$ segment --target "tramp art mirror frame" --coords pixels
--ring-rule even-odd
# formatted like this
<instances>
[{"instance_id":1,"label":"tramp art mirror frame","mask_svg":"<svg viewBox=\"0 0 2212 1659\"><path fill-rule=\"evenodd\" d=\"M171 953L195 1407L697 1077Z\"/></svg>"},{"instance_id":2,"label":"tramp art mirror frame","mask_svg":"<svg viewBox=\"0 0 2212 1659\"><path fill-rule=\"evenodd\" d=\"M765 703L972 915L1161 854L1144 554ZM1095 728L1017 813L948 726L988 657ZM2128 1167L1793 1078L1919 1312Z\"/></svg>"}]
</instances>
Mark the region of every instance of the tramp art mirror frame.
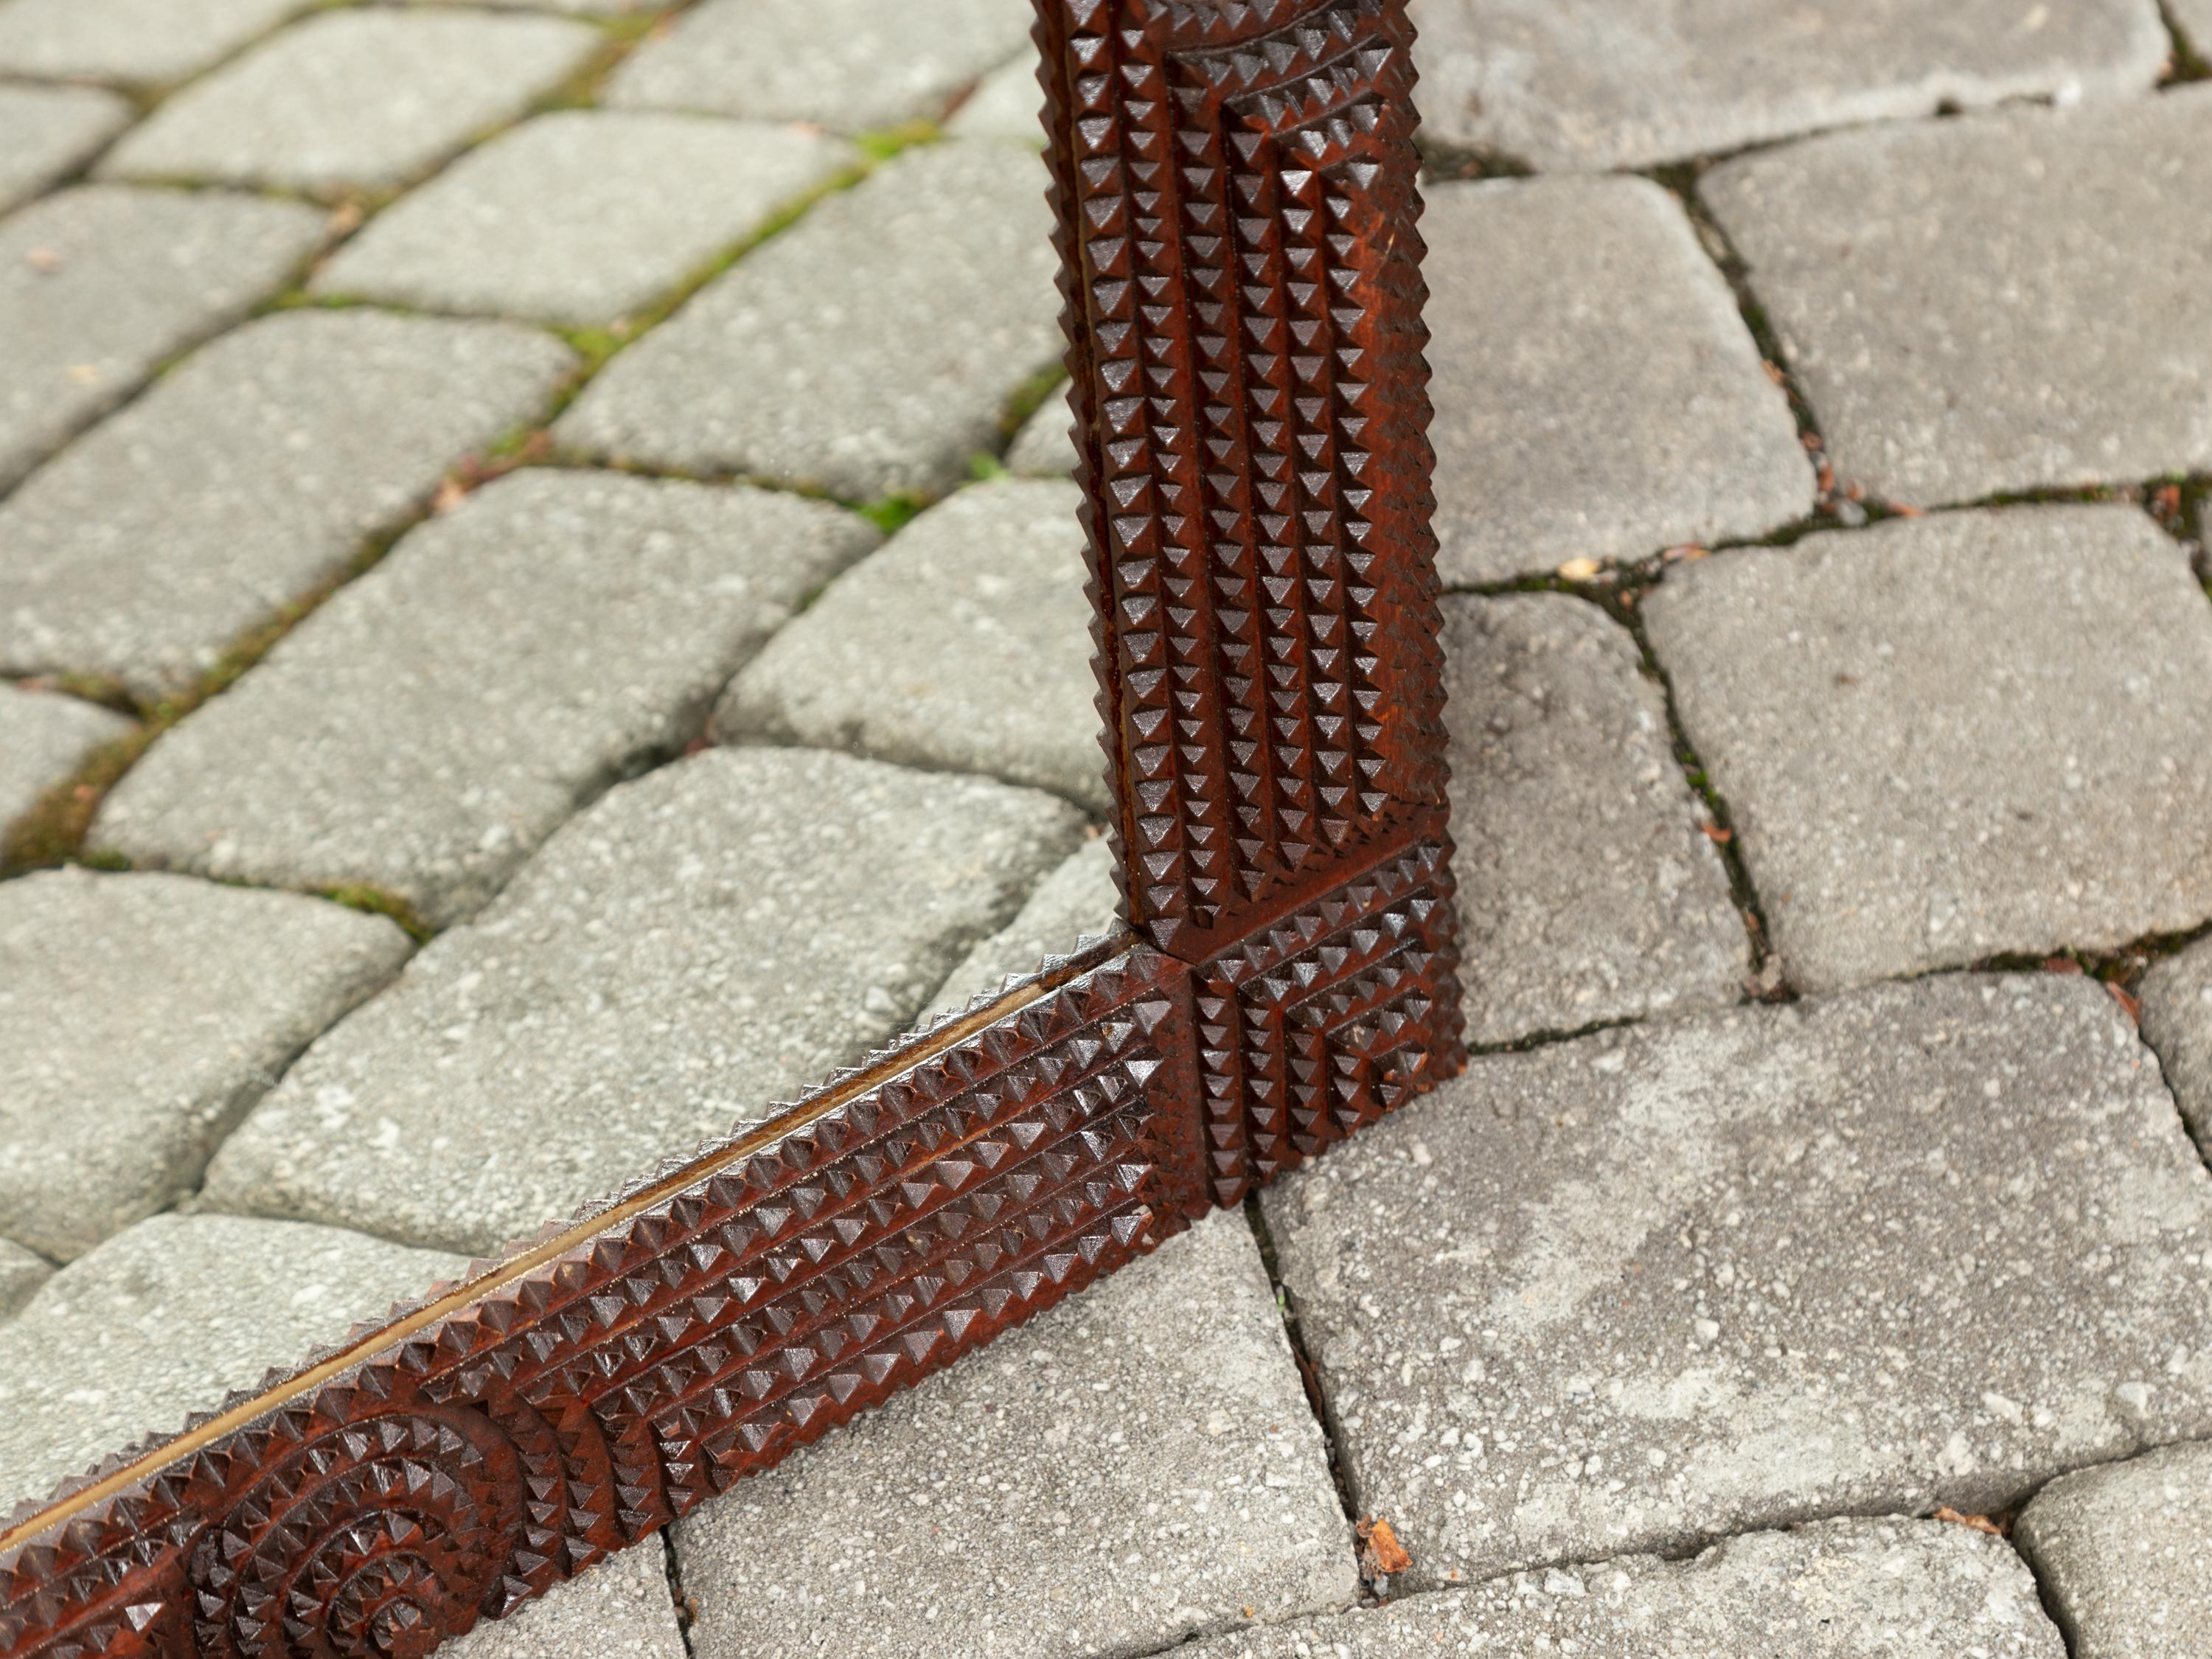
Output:
<instances>
[{"instance_id":1,"label":"tramp art mirror frame","mask_svg":"<svg viewBox=\"0 0 2212 1659\"><path fill-rule=\"evenodd\" d=\"M122 1451L0 1534L0 1656L407 1659L544 1592L1328 1148L1463 1065L1442 709L1410 27L1404 0L1036 0L1099 678L1126 927L840 1074L766 1123L643 1179L170 1437Z\"/></svg>"}]
</instances>

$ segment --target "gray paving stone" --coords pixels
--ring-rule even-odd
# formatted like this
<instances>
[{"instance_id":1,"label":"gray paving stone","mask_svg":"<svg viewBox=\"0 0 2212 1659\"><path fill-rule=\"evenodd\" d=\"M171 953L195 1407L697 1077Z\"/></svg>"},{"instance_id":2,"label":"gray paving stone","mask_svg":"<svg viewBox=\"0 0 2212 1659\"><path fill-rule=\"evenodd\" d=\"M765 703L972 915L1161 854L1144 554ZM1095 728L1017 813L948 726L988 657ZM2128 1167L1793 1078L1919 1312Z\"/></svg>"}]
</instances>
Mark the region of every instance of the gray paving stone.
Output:
<instances>
[{"instance_id":1,"label":"gray paving stone","mask_svg":"<svg viewBox=\"0 0 2212 1659\"><path fill-rule=\"evenodd\" d=\"M2212 914L2212 616L2179 549L2131 508L2083 507L1946 515L1810 538L1789 549L1741 552L1678 568L1644 606L1658 658L1670 672L1686 733L1730 811L1790 981L1826 988L2008 954L2115 946L2146 934L2187 929Z\"/></svg>"},{"instance_id":2,"label":"gray paving stone","mask_svg":"<svg viewBox=\"0 0 2212 1659\"><path fill-rule=\"evenodd\" d=\"M817 0L801 7L766 0L708 0L620 66L607 89L611 104L688 109L773 119L819 122L845 131L860 131L936 118L959 91L1024 49L1035 15L1025 0L934 0L925 9L904 0Z\"/></svg>"},{"instance_id":3,"label":"gray paving stone","mask_svg":"<svg viewBox=\"0 0 2212 1659\"><path fill-rule=\"evenodd\" d=\"M410 950L406 936L390 921L308 897L243 890L160 874L95 875L74 868L0 884L0 1232L55 1260L68 1261L169 1202L194 1182L210 1153L301 1049L393 975Z\"/></svg>"},{"instance_id":4,"label":"gray paving stone","mask_svg":"<svg viewBox=\"0 0 2212 1659\"><path fill-rule=\"evenodd\" d=\"M2169 0L2167 9L2174 21L2186 35L2189 43L2200 58L2212 49L2212 0Z\"/></svg>"},{"instance_id":5,"label":"gray paving stone","mask_svg":"<svg viewBox=\"0 0 2212 1659\"><path fill-rule=\"evenodd\" d=\"M832 586L738 675L714 718L714 734L723 742L754 738L847 749L904 764L977 772L1052 790L1102 813L1111 805L1103 779L1076 489L1070 483L1007 479L962 490L919 518Z\"/></svg>"},{"instance_id":6,"label":"gray paving stone","mask_svg":"<svg viewBox=\"0 0 2212 1659\"><path fill-rule=\"evenodd\" d=\"M1357 1593L1351 1538L1257 1251L1241 1215L1217 1215L1106 1283L1000 1339L995 1346L693 1513L672 1534L684 1586L701 1607L690 1639L698 1659L757 1659L815 1652L920 1659L1061 1659L1153 1652L1197 1632L1347 1605Z\"/></svg>"},{"instance_id":7,"label":"gray paving stone","mask_svg":"<svg viewBox=\"0 0 2212 1659\"><path fill-rule=\"evenodd\" d=\"M1018 53L984 76L945 124L947 131L956 137L1000 138L1042 147L1045 138L1042 116L1043 96L1038 77L1038 60L1033 51Z\"/></svg>"},{"instance_id":8,"label":"gray paving stone","mask_svg":"<svg viewBox=\"0 0 2212 1659\"><path fill-rule=\"evenodd\" d=\"M1448 584L1489 581L1553 569L1571 558L1637 558L1678 544L1758 536L1812 511L1815 483L1784 394L1766 375L1728 285L1703 252L1679 203L1649 181L1613 179L1449 184L1431 187L1425 218L1437 471L1439 568Z\"/></svg>"},{"instance_id":9,"label":"gray paving stone","mask_svg":"<svg viewBox=\"0 0 2212 1659\"><path fill-rule=\"evenodd\" d=\"M1693 1544L1702 1537L1847 1511L1998 1510L2062 1471L2212 1429L2212 1179L2181 1132L2153 1060L2104 988L2077 975L1936 978L1778 1008L1741 1008L1477 1061L1467 1076L1336 1152L1265 1200L1286 1281L1346 1443L1357 1503L1394 1521L1419 1583Z\"/></svg>"},{"instance_id":10,"label":"gray paving stone","mask_svg":"<svg viewBox=\"0 0 2212 1659\"><path fill-rule=\"evenodd\" d=\"M1869 129L1729 163L1707 175L1700 188L1741 252L1809 400L1841 481L1923 507L2033 488L2131 480L2212 466L2212 416L2201 392L2212 371L2212 290L2197 276L2212 260L2212 220L2200 210L2212 192L2212 88L2189 88L2157 99L2063 111L2033 110L1923 125Z\"/></svg>"},{"instance_id":11,"label":"gray paving stone","mask_svg":"<svg viewBox=\"0 0 2212 1659\"><path fill-rule=\"evenodd\" d=\"M1642 167L1744 147L1821 128L1934 114L1946 104L1971 108L2029 96L2112 97L2146 91L2163 67L2169 45L2153 0L2075 0L2061 6L2032 6L2021 0L1962 0L1932 7L1915 0L1667 6L1612 0L1564 7L1552 0L1413 0L1420 30L1425 135L1432 143L1506 153L1546 170Z\"/></svg>"},{"instance_id":12,"label":"gray paving stone","mask_svg":"<svg viewBox=\"0 0 2212 1659\"><path fill-rule=\"evenodd\" d=\"M1073 475L1078 461L1073 434L1073 412L1066 394L1063 392L1048 396L1042 406L1025 422L1007 453L1005 465L1017 475L1040 477L1064 477Z\"/></svg>"},{"instance_id":13,"label":"gray paving stone","mask_svg":"<svg viewBox=\"0 0 2212 1659\"><path fill-rule=\"evenodd\" d=\"M1027 378L1057 360L1062 349L1042 159L1010 144L961 141L909 150L852 191L819 204L799 223L715 279L670 321L610 364L555 430L560 441L582 449L693 472L732 471L825 489L851 500L949 488L964 474L971 455L995 446L1005 402Z\"/></svg>"},{"instance_id":14,"label":"gray paving stone","mask_svg":"<svg viewBox=\"0 0 2212 1659\"><path fill-rule=\"evenodd\" d=\"M559 1586L503 1621L485 1624L438 1650L440 1659L687 1659L668 1577L665 1542L647 1540L588 1570L581 1577Z\"/></svg>"},{"instance_id":15,"label":"gray paving stone","mask_svg":"<svg viewBox=\"0 0 2212 1659\"><path fill-rule=\"evenodd\" d=\"M1643 677L1635 641L1595 606L1563 595L1447 599L1443 613L1455 840L1468 854L1459 868L1469 1041L1489 1044L1664 1011L1734 1002L1749 968L1747 936L1715 846L1699 828L1704 814L1673 756L1662 692Z\"/></svg>"},{"instance_id":16,"label":"gray paving stone","mask_svg":"<svg viewBox=\"0 0 2212 1659\"><path fill-rule=\"evenodd\" d=\"M759 229L777 209L857 161L858 151L823 134L799 128L658 113L569 111L543 116L489 142L380 215L316 276L314 289L441 310L514 315L581 326L601 324L650 302L714 256Z\"/></svg>"},{"instance_id":17,"label":"gray paving stone","mask_svg":"<svg viewBox=\"0 0 2212 1659\"><path fill-rule=\"evenodd\" d=\"M71 775L97 746L126 735L133 727L128 720L95 705L61 695L27 690L0 683L0 835L36 805L46 791Z\"/></svg>"},{"instance_id":18,"label":"gray paving stone","mask_svg":"<svg viewBox=\"0 0 2212 1659\"><path fill-rule=\"evenodd\" d=\"M94 88L0 84L0 213L27 199L88 159L131 119L131 105L116 94Z\"/></svg>"},{"instance_id":19,"label":"gray paving stone","mask_svg":"<svg viewBox=\"0 0 2212 1659\"><path fill-rule=\"evenodd\" d=\"M978 943L939 989L927 1013L932 1015L957 1012L979 995L997 994L1008 976L1034 973L1048 956L1070 954L1084 937L1103 937L1120 931L1118 895L1109 842L1103 836L1090 841L1038 885L1013 921L1000 932Z\"/></svg>"},{"instance_id":20,"label":"gray paving stone","mask_svg":"<svg viewBox=\"0 0 2212 1659\"><path fill-rule=\"evenodd\" d=\"M522 471L408 536L374 571L343 591L288 637L241 683L165 735L103 805L92 839L139 864L294 888L366 885L400 896L433 926L447 925L483 903L562 823L614 782L684 748L730 676L821 585L878 540L867 523L832 506L763 492L568 471Z\"/></svg>"},{"instance_id":21,"label":"gray paving stone","mask_svg":"<svg viewBox=\"0 0 2212 1659\"><path fill-rule=\"evenodd\" d=\"M10 343L0 366L0 489L15 483L53 450L138 386L158 363L243 315L313 250L323 238L324 214L306 205L211 191L190 193L95 185L52 196L0 222L0 336Z\"/></svg>"},{"instance_id":22,"label":"gray paving stone","mask_svg":"<svg viewBox=\"0 0 2212 1659\"><path fill-rule=\"evenodd\" d=\"M975 940L1000 927L1040 878L1074 848L1082 821L1064 802L980 779L933 776L815 751L752 750L706 753L617 789L556 835L488 910L428 946L397 986L309 1051L225 1146L209 1172L204 1200L214 1207L337 1222L410 1241L486 1251L628 1182L703 1139L748 1124L908 1022Z\"/></svg>"},{"instance_id":23,"label":"gray paving stone","mask_svg":"<svg viewBox=\"0 0 2212 1659\"><path fill-rule=\"evenodd\" d=\"M465 1269L465 1259L410 1249L341 1231L228 1217L161 1215L141 1222L54 1275L16 1319L0 1328L0 1514L23 1500L40 1498L122 1445L180 1431L188 1414L216 1408L229 1391L257 1386L270 1368L295 1366L313 1347L343 1340L353 1323L382 1317L393 1302L417 1298L434 1282Z\"/></svg>"},{"instance_id":24,"label":"gray paving stone","mask_svg":"<svg viewBox=\"0 0 2212 1659\"><path fill-rule=\"evenodd\" d=\"M41 1256L0 1238L0 1322L13 1316L52 1275L54 1267Z\"/></svg>"},{"instance_id":25,"label":"gray paving stone","mask_svg":"<svg viewBox=\"0 0 2212 1659\"><path fill-rule=\"evenodd\" d=\"M2065 1476L2041 1492L2021 1516L2014 1534L2020 1547L2035 1565L2075 1659L2196 1659L2212 1650L2212 1443L2157 1450L2131 1462Z\"/></svg>"},{"instance_id":26,"label":"gray paving stone","mask_svg":"<svg viewBox=\"0 0 2212 1659\"><path fill-rule=\"evenodd\" d=\"M427 498L448 465L536 414L575 361L556 340L515 325L401 317L365 310L286 313L255 321L208 347L25 483L0 507L0 672L24 674L69 670L114 675L148 696L187 685L213 666L226 647L288 602L343 574L367 538Z\"/></svg>"},{"instance_id":27,"label":"gray paving stone","mask_svg":"<svg viewBox=\"0 0 2212 1659\"><path fill-rule=\"evenodd\" d=\"M1484 1656L1486 1659L1708 1659L1785 1654L1811 1659L2063 1659L2066 1645L2039 1607L2033 1578L2000 1540L1931 1521L1849 1520L1727 1540L1688 1563L1635 1558L1503 1578L1474 1589L1410 1597L1382 1608L1237 1634L1184 1650L1184 1659L1428 1659L1436 1655Z\"/></svg>"},{"instance_id":28,"label":"gray paving stone","mask_svg":"<svg viewBox=\"0 0 2212 1659\"><path fill-rule=\"evenodd\" d=\"M2212 1158L2212 941L2206 941L2154 969L2145 979L2141 992L2144 1034L2161 1059L2166 1076L2198 1142Z\"/></svg>"},{"instance_id":29,"label":"gray paving stone","mask_svg":"<svg viewBox=\"0 0 2212 1659\"><path fill-rule=\"evenodd\" d=\"M0 5L0 71L36 76L82 77L147 84L168 84L198 73L312 3L313 0L8 0Z\"/></svg>"},{"instance_id":30,"label":"gray paving stone","mask_svg":"<svg viewBox=\"0 0 2212 1659\"><path fill-rule=\"evenodd\" d=\"M362 8L330 11L302 21L173 97L117 145L99 169L104 176L203 179L307 190L402 185L459 149L479 131L520 116L532 100L581 67L604 38L584 23L548 16Z\"/></svg>"}]
</instances>

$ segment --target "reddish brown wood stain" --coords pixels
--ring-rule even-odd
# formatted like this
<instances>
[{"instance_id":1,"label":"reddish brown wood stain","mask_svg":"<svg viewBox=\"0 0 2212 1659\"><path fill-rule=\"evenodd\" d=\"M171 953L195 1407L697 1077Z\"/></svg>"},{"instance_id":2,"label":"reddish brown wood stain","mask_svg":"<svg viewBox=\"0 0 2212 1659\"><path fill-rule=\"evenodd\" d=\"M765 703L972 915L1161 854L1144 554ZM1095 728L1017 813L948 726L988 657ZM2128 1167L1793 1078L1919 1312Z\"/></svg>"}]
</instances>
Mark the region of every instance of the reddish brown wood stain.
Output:
<instances>
[{"instance_id":1,"label":"reddish brown wood stain","mask_svg":"<svg viewBox=\"0 0 2212 1659\"><path fill-rule=\"evenodd\" d=\"M1146 1251L1450 1074L1462 1061L1446 808L1408 24L1401 0L1037 0L1117 843L1132 937L1092 947L985 1010L910 1040L731 1146L655 1177L589 1218L163 1444L115 1458L0 1538L0 1655L409 1657L532 1598Z\"/></svg>"}]
</instances>

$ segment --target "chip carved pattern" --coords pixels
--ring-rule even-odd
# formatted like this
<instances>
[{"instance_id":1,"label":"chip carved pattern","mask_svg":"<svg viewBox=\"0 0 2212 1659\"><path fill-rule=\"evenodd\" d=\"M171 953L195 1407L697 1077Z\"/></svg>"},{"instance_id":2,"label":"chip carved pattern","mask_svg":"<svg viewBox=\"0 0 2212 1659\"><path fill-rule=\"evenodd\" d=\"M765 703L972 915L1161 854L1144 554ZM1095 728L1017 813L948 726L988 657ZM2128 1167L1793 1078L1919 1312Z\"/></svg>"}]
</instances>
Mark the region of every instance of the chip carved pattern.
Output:
<instances>
[{"instance_id":1,"label":"chip carved pattern","mask_svg":"<svg viewBox=\"0 0 2212 1659\"><path fill-rule=\"evenodd\" d=\"M1153 0L1059 0L1041 9L1044 80L1060 142L1053 145L1080 472L1086 490L1099 672L1128 916L1163 949L1199 961L1340 882L1345 867L1442 832L1445 792L1416 161L1412 143L1410 29L1401 4L1373 0L1170 5Z\"/></svg>"},{"instance_id":2,"label":"chip carved pattern","mask_svg":"<svg viewBox=\"0 0 2212 1659\"><path fill-rule=\"evenodd\" d=\"M17 1520L0 1550L0 1658L410 1659L583 1571L1298 1164L1452 1073L1463 1061L1445 791L1410 56L1404 0L1036 0L1054 165L1115 832L1132 936L1102 943L838 1078L750 1137L707 1149L309 1362L166 1442L131 1449Z\"/></svg>"}]
</instances>

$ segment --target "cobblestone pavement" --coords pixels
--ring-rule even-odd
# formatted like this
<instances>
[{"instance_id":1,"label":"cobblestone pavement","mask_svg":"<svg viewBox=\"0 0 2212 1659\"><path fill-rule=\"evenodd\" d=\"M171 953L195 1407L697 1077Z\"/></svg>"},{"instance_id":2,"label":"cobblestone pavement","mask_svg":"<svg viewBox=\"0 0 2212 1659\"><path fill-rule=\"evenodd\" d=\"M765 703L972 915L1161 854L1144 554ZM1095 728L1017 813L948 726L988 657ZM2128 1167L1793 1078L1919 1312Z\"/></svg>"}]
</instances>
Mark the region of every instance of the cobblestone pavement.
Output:
<instances>
[{"instance_id":1,"label":"cobblestone pavement","mask_svg":"<svg viewBox=\"0 0 2212 1659\"><path fill-rule=\"evenodd\" d=\"M456 1651L480 1656L1116 1655L1698 1654L2190 1656L2212 1643L2212 7L2204 0L1827 0L1655 8L1640 0L1414 0L1425 26L1439 510L1474 1066L1464 1081L883 1412ZM0 1L0 1509L189 1409L1087 931L1112 911L1024 0ZM1389 1577L1354 1527L1379 1513L1412 1556Z\"/></svg>"}]
</instances>

